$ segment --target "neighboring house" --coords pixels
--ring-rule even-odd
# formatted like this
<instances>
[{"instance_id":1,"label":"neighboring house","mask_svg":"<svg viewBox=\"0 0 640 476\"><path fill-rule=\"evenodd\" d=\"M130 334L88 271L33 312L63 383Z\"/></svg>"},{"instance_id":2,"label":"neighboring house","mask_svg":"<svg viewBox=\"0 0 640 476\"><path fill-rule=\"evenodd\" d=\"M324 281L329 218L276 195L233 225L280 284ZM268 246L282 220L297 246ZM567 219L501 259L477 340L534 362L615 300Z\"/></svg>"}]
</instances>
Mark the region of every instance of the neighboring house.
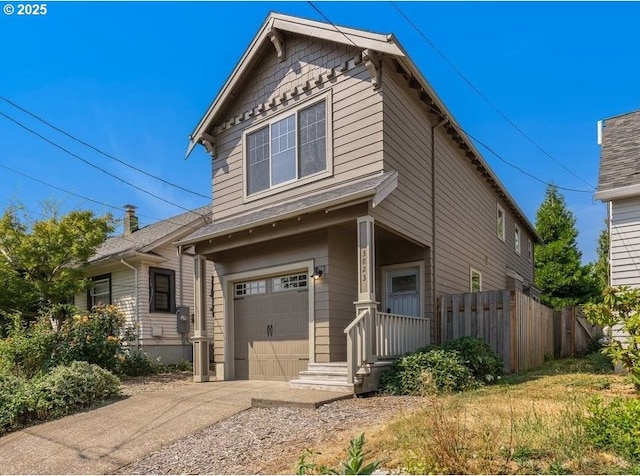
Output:
<instances>
[{"instance_id":1,"label":"neighboring house","mask_svg":"<svg viewBox=\"0 0 640 476\"><path fill-rule=\"evenodd\" d=\"M213 263L215 325L213 348L216 379L295 379L297 386L310 385L313 371L328 378L344 373L344 382L352 387L359 374L373 371L376 361L437 340L436 299L441 294L503 289L533 289L533 247L540 237L393 35L377 34L271 13L192 134L188 153L199 143L212 155L213 191L213 222L180 241L181 246L194 246L197 263L196 287L202 295L207 289L204 266ZM197 305L194 364L195 380L208 380L208 340L198 333L207 308Z\"/></svg>"},{"instance_id":2,"label":"neighboring house","mask_svg":"<svg viewBox=\"0 0 640 476\"><path fill-rule=\"evenodd\" d=\"M192 334L192 318L194 310L194 259L184 254L178 254L175 242L210 222L210 205L138 229L138 220L133 206L127 204L124 221L124 231L122 235L108 238L89 261L87 276L92 282L87 292L75 296L75 303L79 308L88 309L99 303L116 305L123 313L126 319L126 326L133 326L137 332L137 340L134 344L155 362L168 364L192 359L192 345L189 339ZM177 313L180 309L182 319L178 322ZM212 315L207 317L212 322Z\"/></svg>"},{"instance_id":3,"label":"neighboring house","mask_svg":"<svg viewBox=\"0 0 640 476\"><path fill-rule=\"evenodd\" d=\"M635 111L606 119L599 124L599 142L601 146L601 157L599 173L598 187L595 198L608 204L608 218L610 238L610 285L615 286L626 285L640 288L640 111Z\"/></svg>"}]
</instances>

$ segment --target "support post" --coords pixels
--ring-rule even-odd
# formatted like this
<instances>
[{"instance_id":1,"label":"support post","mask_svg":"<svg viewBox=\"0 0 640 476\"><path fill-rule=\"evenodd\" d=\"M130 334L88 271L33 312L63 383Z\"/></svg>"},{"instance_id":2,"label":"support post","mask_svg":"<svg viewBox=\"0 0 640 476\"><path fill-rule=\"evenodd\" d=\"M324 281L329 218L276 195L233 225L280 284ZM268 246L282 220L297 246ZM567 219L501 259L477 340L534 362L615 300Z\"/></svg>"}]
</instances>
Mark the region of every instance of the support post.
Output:
<instances>
[{"instance_id":1,"label":"support post","mask_svg":"<svg viewBox=\"0 0 640 476\"><path fill-rule=\"evenodd\" d=\"M194 259L195 302L195 312L193 346L193 374L194 382L205 382L209 381L209 340L206 330L207 302L206 269L206 258L202 255L196 255Z\"/></svg>"},{"instance_id":2,"label":"support post","mask_svg":"<svg viewBox=\"0 0 640 476\"><path fill-rule=\"evenodd\" d=\"M376 337L375 332L375 319L378 303L375 298L375 250L374 219L369 215L357 218L358 260L358 301L355 303L357 316L364 310L368 310L368 314L364 323L365 335L363 341L363 355L367 363L375 363L377 360L377 354L375 346Z\"/></svg>"}]
</instances>

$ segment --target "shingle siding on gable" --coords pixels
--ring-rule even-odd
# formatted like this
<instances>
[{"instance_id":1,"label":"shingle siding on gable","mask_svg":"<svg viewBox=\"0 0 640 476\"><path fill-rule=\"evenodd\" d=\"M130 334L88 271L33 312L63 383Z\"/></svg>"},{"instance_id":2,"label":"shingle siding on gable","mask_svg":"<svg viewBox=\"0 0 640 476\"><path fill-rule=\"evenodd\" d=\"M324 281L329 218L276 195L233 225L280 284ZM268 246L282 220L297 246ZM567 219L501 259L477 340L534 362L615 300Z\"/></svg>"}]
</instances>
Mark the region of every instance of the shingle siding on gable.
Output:
<instances>
[{"instance_id":1,"label":"shingle siding on gable","mask_svg":"<svg viewBox=\"0 0 640 476\"><path fill-rule=\"evenodd\" d=\"M602 141L601 158L599 173L598 190L603 191L633 185L640 184L640 110L627 114L607 119L604 122Z\"/></svg>"}]
</instances>

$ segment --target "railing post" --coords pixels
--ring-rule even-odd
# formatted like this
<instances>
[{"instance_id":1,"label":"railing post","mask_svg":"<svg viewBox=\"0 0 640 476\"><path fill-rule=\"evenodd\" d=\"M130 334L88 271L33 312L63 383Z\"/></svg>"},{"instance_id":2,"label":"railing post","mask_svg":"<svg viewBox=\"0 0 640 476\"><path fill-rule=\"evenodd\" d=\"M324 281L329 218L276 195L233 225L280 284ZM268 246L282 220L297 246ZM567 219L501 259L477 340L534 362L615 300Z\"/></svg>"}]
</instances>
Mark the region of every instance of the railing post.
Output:
<instances>
[{"instance_id":1,"label":"railing post","mask_svg":"<svg viewBox=\"0 0 640 476\"><path fill-rule=\"evenodd\" d=\"M364 358L366 363L375 363L377 359L375 344L376 339L375 316L378 304L375 299L375 256L374 219L368 215L357 218L358 258L358 300L355 304L356 308L356 314L358 315L363 311L369 311L363 324L364 337L363 341L364 349Z\"/></svg>"}]
</instances>

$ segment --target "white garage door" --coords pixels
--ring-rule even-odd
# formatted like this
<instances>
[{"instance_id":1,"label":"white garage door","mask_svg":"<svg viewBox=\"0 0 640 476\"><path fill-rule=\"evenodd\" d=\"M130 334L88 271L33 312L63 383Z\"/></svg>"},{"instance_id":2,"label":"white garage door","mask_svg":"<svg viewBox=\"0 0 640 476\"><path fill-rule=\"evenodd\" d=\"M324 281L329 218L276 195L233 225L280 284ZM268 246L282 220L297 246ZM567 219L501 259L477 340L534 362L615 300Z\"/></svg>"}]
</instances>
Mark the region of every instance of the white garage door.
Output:
<instances>
[{"instance_id":1,"label":"white garage door","mask_svg":"<svg viewBox=\"0 0 640 476\"><path fill-rule=\"evenodd\" d=\"M282 380L290 380L298 377L299 372L307 369L309 353L308 332L308 275L304 273L293 273L288 275L249 281L234 283L234 335L235 379Z\"/></svg>"}]
</instances>

